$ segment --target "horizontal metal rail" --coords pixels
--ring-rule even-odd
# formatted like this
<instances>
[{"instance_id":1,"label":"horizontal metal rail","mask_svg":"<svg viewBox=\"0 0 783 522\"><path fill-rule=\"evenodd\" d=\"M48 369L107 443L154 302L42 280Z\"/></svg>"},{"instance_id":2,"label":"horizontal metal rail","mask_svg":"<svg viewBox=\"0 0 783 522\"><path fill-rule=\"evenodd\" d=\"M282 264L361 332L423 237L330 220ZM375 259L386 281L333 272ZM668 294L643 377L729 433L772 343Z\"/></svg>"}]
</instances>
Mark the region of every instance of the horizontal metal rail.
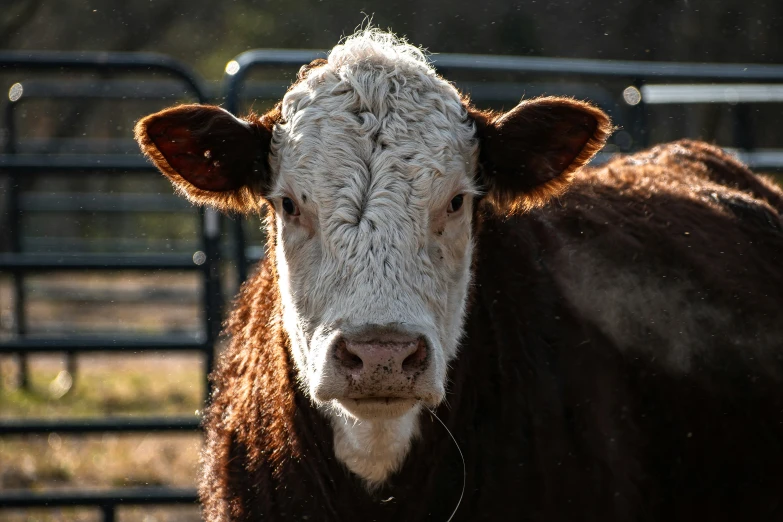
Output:
<instances>
[{"instance_id":1,"label":"horizontal metal rail","mask_svg":"<svg viewBox=\"0 0 783 522\"><path fill-rule=\"evenodd\" d=\"M180 213L188 211L193 214L194 206L185 200L172 194L138 193L79 193L59 192L55 193L29 193L20 195L19 202L19 210L26 212L95 212L118 213Z\"/></svg>"},{"instance_id":2,"label":"horizontal metal rail","mask_svg":"<svg viewBox=\"0 0 783 522\"><path fill-rule=\"evenodd\" d=\"M678 79L685 78L698 79L770 81L769 82L783 81L783 65L743 64L717 64L681 62L675 63L635 61L555 58L465 54L434 54L430 58L437 69L453 69L534 73L612 77L641 77L661 79Z\"/></svg>"},{"instance_id":3,"label":"horizontal metal rail","mask_svg":"<svg viewBox=\"0 0 783 522\"><path fill-rule=\"evenodd\" d=\"M587 84L580 82L557 83L551 82L495 82L455 81L456 84L462 92L469 94L472 100L485 103L492 101L517 101L523 97L532 97L546 95L564 95L576 97L582 99L588 99L602 107L610 108L618 102L611 90L598 85ZM249 96L249 89L245 89Z\"/></svg>"},{"instance_id":4,"label":"horizontal metal rail","mask_svg":"<svg viewBox=\"0 0 783 522\"><path fill-rule=\"evenodd\" d=\"M202 270L204 266L195 263L192 255L182 254L156 254L126 255L118 256L114 254L45 254L41 253L27 254L12 254L0 254L0 270L32 271L53 270L80 270L84 269L105 270Z\"/></svg>"},{"instance_id":5,"label":"horizontal metal rail","mask_svg":"<svg viewBox=\"0 0 783 522\"><path fill-rule=\"evenodd\" d=\"M182 98L181 83L173 80L148 80L141 82L134 80L70 80L66 82L35 79L27 79L15 84L16 88L13 92L13 102L18 103L26 100L59 98L64 99L76 98L81 99L99 99L169 100ZM281 98L291 84L287 81L250 81L245 87L248 94L261 99ZM220 92L219 81L199 81L204 91L205 97L210 100L218 99Z\"/></svg>"},{"instance_id":6,"label":"horizontal metal rail","mask_svg":"<svg viewBox=\"0 0 783 522\"><path fill-rule=\"evenodd\" d=\"M200 247L196 239L178 239L174 240L141 238L89 238L70 236L58 236L60 237L26 235L21 242L24 251L32 253L48 253L54 251L65 253L76 253L93 252L112 253L120 255L142 251L151 251L196 252Z\"/></svg>"},{"instance_id":7,"label":"horizontal metal rail","mask_svg":"<svg viewBox=\"0 0 783 522\"><path fill-rule=\"evenodd\" d=\"M729 147L724 147L725 150L735 155L741 161L753 169L783 169L783 150L773 149L759 149L751 151L744 151ZM624 153L616 153L598 152L590 162L590 166L599 166L606 163L615 157L624 155Z\"/></svg>"},{"instance_id":8,"label":"horizontal metal rail","mask_svg":"<svg viewBox=\"0 0 783 522\"><path fill-rule=\"evenodd\" d=\"M211 349L212 345L194 336L150 336L146 338L126 338L118 337L110 338L93 336L87 337L74 336L65 338L56 338L28 336L0 342L0 353L8 353L29 352L46 353L63 352L67 353L102 352L128 352L171 351L206 351Z\"/></svg>"},{"instance_id":9,"label":"horizontal metal rail","mask_svg":"<svg viewBox=\"0 0 783 522\"><path fill-rule=\"evenodd\" d=\"M25 490L14 491L10 490L0 492L0 508L55 507L79 506L130 505L187 504L194 504L199 500L195 488L178 488L142 487L140 488L127 488L107 490L90 491L71 489L40 492L33 492Z\"/></svg>"},{"instance_id":10,"label":"horizontal metal rail","mask_svg":"<svg viewBox=\"0 0 783 522\"><path fill-rule=\"evenodd\" d=\"M679 62L675 63L663 62L586 59L551 58L543 57L436 53L429 56L430 61L439 69L456 69L498 72L548 73L562 75L575 75L629 77L639 76L663 78L709 78L775 81L783 80L783 65L745 64L718 64ZM317 58L327 57L326 51L311 50L257 49L244 52L232 59L226 67L227 76L236 76L250 65L262 64L267 67L292 67L304 65Z\"/></svg>"},{"instance_id":11,"label":"horizontal metal rail","mask_svg":"<svg viewBox=\"0 0 783 522\"><path fill-rule=\"evenodd\" d=\"M140 153L138 145L133 139L125 138L88 138L84 137L72 138L57 138L47 137L43 138L27 137L17 141L14 145L14 154L27 155L84 154L118 154L136 156Z\"/></svg>"},{"instance_id":12,"label":"horizontal metal rail","mask_svg":"<svg viewBox=\"0 0 783 522\"><path fill-rule=\"evenodd\" d=\"M119 154L91 155L85 154L54 154L50 155L28 154L1 154L0 159L0 171L12 171L18 173L30 172L51 171L46 173L67 173L71 171L90 171L157 172L152 165L140 154L129 155Z\"/></svg>"},{"instance_id":13,"label":"horizontal metal rail","mask_svg":"<svg viewBox=\"0 0 783 522\"><path fill-rule=\"evenodd\" d=\"M35 79L28 79L15 83L11 88L9 98L15 103L30 99L68 99L145 100L149 99L157 101L181 99L183 95L183 82L176 80L146 80L142 82L135 80L114 80L110 79L92 80L77 80L59 81Z\"/></svg>"},{"instance_id":14,"label":"horizontal metal rail","mask_svg":"<svg viewBox=\"0 0 783 522\"><path fill-rule=\"evenodd\" d=\"M19 69L48 72L64 70L71 72L116 72L126 74L130 72L149 73L164 73L178 78L186 84L201 103L205 103L207 98L198 75L188 66L170 56L153 53L124 53L79 51L75 52L53 51L0 51L0 70L15 71Z\"/></svg>"},{"instance_id":15,"label":"horizontal metal rail","mask_svg":"<svg viewBox=\"0 0 783 522\"><path fill-rule=\"evenodd\" d=\"M766 150L764 149L759 149L752 151L741 151L730 148L725 149L735 153L738 158L752 169L760 170L771 169L778 170L783 169L783 150L773 149Z\"/></svg>"},{"instance_id":16,"label":"horizontal metal rail","mask_svg":"<svg viewBox=\"0 0 783 522\"><path fill-rule=\"evenodd\" d=\"M434 54L429 57L434 66L440 70L458 70L492 72L532 73L576 76L667 79L683 79L723 81L783 82L783 65L740 64L671 63L655 62L599 60L463 54ZM243 52L228 63L225 78L226 108L232 112L236 111L235 101L247 73L253 67L296 67L326 56L326 51L303 50L257 49Z\"/></svg>"},{"instance_id":17,"label":"horizontal metal rail","mask_svg":"<svg viewBox=\"0 0 783 522\"><path fill-rule=\"evenodd\" d=\"M182 303L189 301L194 304L198 302L200 296L197 288L193 286L184 287L161 285L163 286L148 286L144 287L140 285L133 289L124 288L120 289L109 286L97 288L89 286L43 287L38 287L35 291L37 297L52 302L72 302L77 301L81 303L94 302L112 302L112 304L129 304L163 302ZM172 337L180 338L180 334Z\"/></svg>"},{"instance_id":18,"label":"horizontal metal rail","mask_svg":"<svg viewBox=\"0 0 783 522\"><path fill-rule=\"evenodd\" d=\"M783 103L783 85L727 84L710 85L694 84L648 84L641 87L642 98L648 105L671 104L690 104L705 103L714 104L767 103Z\"/></svg>"},{"instance_id":19,"label":"horizontal metal rail","mask_svg":"<svg viewBox=\"0 0 783 522\"><path fill-rule=\"evenodd\" d=\"M201 418L196 416L181 416L177 417L136 417L132 418L112 417L65 419L61 418L53 419L0 419L0 436L30 434L59 433L68 433L72 434L118 432L126 433L149 432L193 431L201 429Z\"/></svg>"}]
</instances>

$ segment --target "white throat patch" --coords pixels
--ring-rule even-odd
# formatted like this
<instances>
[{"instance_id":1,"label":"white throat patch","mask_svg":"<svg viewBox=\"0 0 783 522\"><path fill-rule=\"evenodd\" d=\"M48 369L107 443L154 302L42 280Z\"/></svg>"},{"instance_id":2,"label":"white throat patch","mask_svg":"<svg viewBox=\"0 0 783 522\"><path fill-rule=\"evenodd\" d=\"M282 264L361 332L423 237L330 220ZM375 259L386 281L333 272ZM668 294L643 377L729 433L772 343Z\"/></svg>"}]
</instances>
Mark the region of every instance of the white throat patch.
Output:
<instances>
[{"instance_id":1,"label":"white throat patch","mask_svg":"<svg viewBox=\"0 0 783 522\"><path fill-rule=\"evenodd\" d=\"M414 439L418 434L420 408L416 407L401 417L393 420L360 421L332 412L331 419L335 437L334 444L335 454L351 471L364 479L369 490L381 485L392 473L398 470L405 458Z\"/></svg>"}]
</instances>

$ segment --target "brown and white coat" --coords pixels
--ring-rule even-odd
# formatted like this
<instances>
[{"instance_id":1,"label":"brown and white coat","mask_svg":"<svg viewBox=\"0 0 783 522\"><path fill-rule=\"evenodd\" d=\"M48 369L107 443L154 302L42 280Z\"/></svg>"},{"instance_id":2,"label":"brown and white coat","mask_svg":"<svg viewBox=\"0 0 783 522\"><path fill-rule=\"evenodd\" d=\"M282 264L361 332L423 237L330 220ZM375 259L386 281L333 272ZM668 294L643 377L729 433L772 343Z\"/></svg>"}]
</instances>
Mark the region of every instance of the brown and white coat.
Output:
<instances>
[{"instance_id":1,"label":"brown and white coat","mask_svg":"<svg viewBox=\"0 0 783 522\"><path fill-rule=\"evenodd\" d=\"M612 131L607 116L589 104L561 98L530 99L503 115L478 111L431 67L419 50L388 34L370 30L349 38L322 61L310 64L273 112L240 121L216 107L182 106L146 117L136 128L141 147L187 198L228 210L248 212L266 205L267 255L255 275L244 285L226 328L232 340L214 375L215 392L207 414L201 493L207 520L447 520L462 492L462 459L448 432L429 413L433 410L454 436L466 460L465 495L454 520L783 520L783 461L782 320L783 193L714 146L685 140L580 171Z\"/></svg>"}]
</instances>

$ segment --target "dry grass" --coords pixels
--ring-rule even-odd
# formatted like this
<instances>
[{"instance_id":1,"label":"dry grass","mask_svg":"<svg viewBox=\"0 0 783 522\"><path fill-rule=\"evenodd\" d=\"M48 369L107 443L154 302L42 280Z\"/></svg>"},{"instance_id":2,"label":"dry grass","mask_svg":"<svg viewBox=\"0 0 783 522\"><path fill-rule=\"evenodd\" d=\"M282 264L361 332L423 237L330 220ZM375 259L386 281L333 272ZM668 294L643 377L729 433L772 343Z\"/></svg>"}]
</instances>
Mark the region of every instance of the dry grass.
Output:
<instances>
[{"instance_id":1,"label":"dry grass","mask_svg":"<svg viewBox=\"0 0 783 522\"><path fill-rule=\"evenodd\" d=\"M144 273L126 271L114 273L41 274L25 277L27 325L28 333L42 335L106 333L119 334L150 335L169 333L201 333L201 291L199 275L194 273ZM9 276L0 278L0 335L10 336L14 328L12 282Z\"/></svg>"},{"instance_id":2,"label":"dry grass","mask_svg":"<svg viewBox=\"0 0 783 522\"><path fill-rule=\"evenodd\" d=\"M61 356L30 356L30 386L26 390L18 387L17 366L13 358L5 357L0 364L3 391L0 395L0 417L73 417L117 415L193 415L200 407L204 392L204 375L202 355L160 354L131 355L88 354L76 356L77 374L64 380L73 379L72 387L63 391L65 362Z\"/></svg>"},{"instance_id":3,"label":"dry grass","mask_svg":"<svg viewBox=\"0 0 783 522\"><path fill-rule=\"evenodd\" d=\"M82 488L105 489L114 487L159 486L193 487L201 436L197 434L121 435L112 434L77 436L61 435L53 433L48 435L29 435L21 437L4 437L0 444L0 478L4 489L43 489Z\"/></svg>"},{"instance_id":4,"label":"dry grass","mask_svg":"<svg viewBox=\"0 0 783 522\"><path fill-rule=\"evenodd\" d=\"M112 415L192 415L201 408L203 393L203 377L202 362L198 356L150 354L141 356L88 355L79 358L79 368L73 387L62 395L63 360L59 357L39 356L31 359L31 387L27 390L16 387L15 363L9 357L2 360L3 389L0 395L0 416L4 418L67 418ZM48 435L0 436L0 489L112 488L135 486L194 487L201 437L199 433L71 435L53 433ZM63 521L92 520L95 509L2 510L0 518L11 521ZM198 520L198 508L144 508L126 507L119 511L121 521L151 521Z\"/></svg>"}]
</instances>

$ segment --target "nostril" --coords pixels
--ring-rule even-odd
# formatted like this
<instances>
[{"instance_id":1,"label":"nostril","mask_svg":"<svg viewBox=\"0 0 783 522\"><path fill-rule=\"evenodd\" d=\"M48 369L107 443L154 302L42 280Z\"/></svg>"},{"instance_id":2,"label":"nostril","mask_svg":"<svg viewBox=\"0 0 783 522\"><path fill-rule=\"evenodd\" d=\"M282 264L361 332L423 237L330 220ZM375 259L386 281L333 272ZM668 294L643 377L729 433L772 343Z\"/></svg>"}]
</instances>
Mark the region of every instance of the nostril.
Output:
<instances>
[{"instance_id":1,"label":"nostril","mask_svg":"<svg viewBox=\"0 0 783 522\"><path fill-rule=\"evenodd\" d=\"M342 367L351 370L357 370L362 368L363 362L359 356L349 350L346 342L344 339L340 339L337 344L335 350L335 356L340 363Z\"/></svg>"},{"instance_id":2,"label":"nostril","mask_svg":"<svg viewBox=\"0 0 783 522\"><path fill-rule=\"evenodd\" d=\"M402 364L402 368L404 372L413 372L421 369L424 365L427 358L427 351L426 342L423 338L419 338L416 350L411 354L405 358Z\"/></svg>"}]
</instances>

